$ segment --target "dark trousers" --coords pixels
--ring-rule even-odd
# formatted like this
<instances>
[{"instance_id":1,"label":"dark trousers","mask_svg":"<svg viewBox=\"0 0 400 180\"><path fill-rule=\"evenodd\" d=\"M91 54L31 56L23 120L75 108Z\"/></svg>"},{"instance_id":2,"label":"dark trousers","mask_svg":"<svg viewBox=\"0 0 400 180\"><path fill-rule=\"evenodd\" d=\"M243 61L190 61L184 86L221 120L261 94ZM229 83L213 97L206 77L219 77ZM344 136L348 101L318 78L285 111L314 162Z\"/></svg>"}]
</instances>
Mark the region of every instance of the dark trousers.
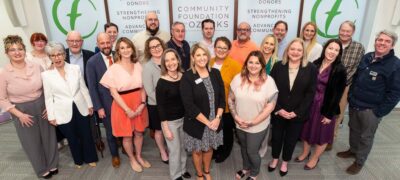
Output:
<instances>
[{"instance_id":1,"label":"dark trousers","mask_svg":"<svg viewBox=\"0 0 400 180\"><path fill-rule=\"evenodd\" d=\"M235 124L232 115L229 113L224 113L222 117L223 125L223 145L220 146L214 151L215 157L219 157L223 159L227 158L230 154L233 146L234 135L233 133L235 128Z\"/></svg>"},{"instance_id":2,"label":"dark trousers","mask_svg":"<svg viewBox=\"0 0 400 180\"><path fill-rule=\"evenodd\" d=\"M114 135L113 137L112 130L111 119L111 115L110 110L108 114L106 110L106 117L102 119L100 119L102 122L105 128L106 135L108 147L109 147L111 155L114 157L118 157L119 155L118 150L117 139Z\"/></svg>"},{"instance_id":3,"label":"dark trousers","mask_svg":"<svg viewBox=\"0 0 400 180\"><path fill-rule=\"evenodd\" d=\"M279 118L278 118L274 120L272 131L272 157L275 159L279 159L282 150L282 157L283 161L289 161L291 160L294 149L303 127L303 122L296 122Z\"/></svg>"},{"instance_id":4,"label":"dark trousers","mask_svg":"<svg viewBox=\"0 0 400 180\"><path fill-rule=\"evenodd\" d=\"M349 117L350 137L349 135L350 151L356 154L356 163L361 166L365 163L372 148L375 134L379 124L382 119L377 117L376 116L371 109L361 110L357 110L349 107Z\"/></svg>"},{"instance_id":5,"label":"dark trousers","mask_svg":"<svg viewBox=\"0 0 400 180\"><path fill-rule=\"evenodd\" d=\"M89 118L82 116L77 108L75 104L73 104L73 115L71 120L69 123L60 125L58 126L60 130L66 137L68 141L71 153L75 164L78 165L82 165L85 161L85 163L89 163L98 161L97 153L95 147L91 131L89 122Z\"/></svg>"}]
</instances>

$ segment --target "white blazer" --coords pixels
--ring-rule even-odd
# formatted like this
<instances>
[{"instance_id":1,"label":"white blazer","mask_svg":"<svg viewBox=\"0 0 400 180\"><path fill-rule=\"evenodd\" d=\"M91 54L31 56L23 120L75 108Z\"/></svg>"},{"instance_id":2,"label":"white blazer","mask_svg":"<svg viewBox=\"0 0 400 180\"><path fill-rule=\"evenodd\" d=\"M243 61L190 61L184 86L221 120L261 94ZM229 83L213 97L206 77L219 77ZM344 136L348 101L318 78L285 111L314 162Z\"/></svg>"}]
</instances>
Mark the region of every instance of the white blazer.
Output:
<instances>
[{"instance_id":1,"label":"white blazer","mask_svg":"<svg viewBox=\"0 0 400 180\"><path fill-rule=\"evenodd\" d=\"M80 71L80 67L76 65L65 63L64 69L66 74L65 75L65 80L56 69L46 71L41 73L42 77L45 99L45 103L49 120L56 120L57 125L65 124L71 121L73 112L72 107L73 103L75 103L79 111L83 116L87 116L89 113L89 108L93 107L88 90L86 86L82 75Z\"/></svg>"}]
</instances>

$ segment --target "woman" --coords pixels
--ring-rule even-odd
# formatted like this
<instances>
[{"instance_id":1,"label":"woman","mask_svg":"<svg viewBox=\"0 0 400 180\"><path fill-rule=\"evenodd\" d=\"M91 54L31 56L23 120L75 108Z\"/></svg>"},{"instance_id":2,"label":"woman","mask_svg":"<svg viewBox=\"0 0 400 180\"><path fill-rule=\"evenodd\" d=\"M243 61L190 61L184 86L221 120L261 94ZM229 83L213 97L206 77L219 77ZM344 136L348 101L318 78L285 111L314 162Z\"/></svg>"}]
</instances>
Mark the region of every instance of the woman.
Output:
<instances>
[{"instance_id":1,"label":"woman","mask_svg":"<svg viewBox=\"0 0 400 180\"><path fill-rule=\"evenodd\" d=\"M224 37L218 37L215 41L214 46L215 58L211 59L210 66L220 71L224 85L225 95L225 99L228 99L229 87L231 82L235 75L241 72L241 66L238 62L234 60L229 56L230 50L232 45L228 38ZM223 122L223 145L219 146L217 150L213 153L213 157L215 157L215 162L218 163L224 162L229 156L231 152L233 145L233 129L235 128L234 121L230 112L227 104L224 111L222 116Z\"/></svg>"},{"instance_id":2,"label":"woman","mask_svg":"<svg viewBox=\"0 0 400 180\"><path fill-rule=\"evenodd\" d=\"M269 172L274 171L278 164L278 160L282 150L282 163L280 169L280 175L285 176L288 171L288 161L290 161L298 138L299 138L303 125L303 123L307 118L309 109L315 93L317 71L315 66L311 63L307 61L304 43L302 39L296 38L289 43L284 53L283 60L276 63L271 71L271 75L274 79L279 91L277 103L272 118L272 154L273 160L269 163L268 168Z\"/></svg>"},{"instance_id":3,"label":"woman","mask_svg":"<svg viewBox=\"0 0 400 180\"><path fill-rule=\"evenodd\" d=\"M303 27L302 29L300 38L303 39L305 44L307 56L307 60L311 62L315 61L316 60L320 57L322 50L322 45L317 42L317 25L313 22L307 22Z\"/></svg>"},{"instance_id":4,"label":"woman","mask_svg":"<svg viewBox=\"0 0 400 180\"><path fill-rule=\"evenodd\" d=\"M90 167L95 167L98 160L93 138L91 132L90 124L88 116L93 114L93 107L91 99L79 66L65 63L65 55L66 55L64 46L60 43L51 42L46 47L46 52L53 63L54 69L42 72L43 86L48 119L51 124L58 127L60 131L67 139L76 168L81 168L84 163L88 163Z\"/></svg>"},{"instance_id":5,"label":"woman","mask_svg":"<svg viewBox=\"0 0 400 180\"><path fill-rule=\"evenodd\" d=\"M275 106L278 93L274 80L266 74L265 69L266 69L265 62L262 52L258 51L252 51L247 58L240 74L236 75L230 84L229 105L232 115L235 120L237 131L236 131L241 149L241 153L243 161L243 169L236 173L236 178L239 179L243 178L246 174L250 174L247 180L255 180L260 170L261 158L259 151L261 144L265 138L267 133L267 129L270 122L270 115Z\"/></svg>"},{"instance_id":6,"label":"woman","mask_svg":"<svg viewBox=\"0 0 400 180\"><path fill-rule=\"evenodd\" d=\"M310 149L311 145L316 145L315 152L310 158L308 162L304 167L305 170L309 170L314 169L317 165L320 157L325 150L328 143L332 143L333 139L335 124L335 116L340 114L339 102L343 93L346 83L346 68L341 64L342 46L340 41L336 39L331 39L325 44L321 56L322 57L313 62L319 70L317 78L317 89L312 104L309 118L304 125L301 137L303 141L303 151L301 155L294 160L297 162L301 162L305 160L310 153Z\"/></svg>"},{"instance_id":7,"label":"woman","mask_svg":"<svg viewBox=\"0 0 400 180\"><path fill-rule=\"evenodd\" d=\"M128 38L123 37L118 40L116 46L116 52L113 65L105 72L100 82L103 86L110 89L110 93L114 100L111 109L111 123L114 137L123 137L123 146L129 158L131 167L136 172L142 172L144 168L150 168L151 164L146 160L142 158L143 133L148 125L146 103L146 94L144 90L141 76L142 74L142 68L136 57L136 51L134 45ZM132 133L134 133L135 157L133 153Z\"/></svg>"},{"instance_id":8,"label":"woman","mask_svg":"<svg viewBox=\"0 0 400 180\"><path fill-rule=\"evenodd\" d=\"M118 38L119 31L118 30L118 26L115 24L111 22L109 23L104 24L104 32L108 34L110 37L112 48L113 52L115 50L117 38ZM95 49L95 53L101 52L100 51L100 50L96 45Z\"/></svg>"},{"instance_id":9,"label":"woman","mask_svg":"<svg viewBox=\"0 0 400 180\"><path fill-rule=\"evenodd\" d=\"M11 113L15 128L22 146L35 172L38 177L47 179L58 173L58 156L55 129L47 120L45 105L42 87L42 80L40 75L42 68L37 64L26 60L25 56L26 49L21 37L14 35L9 35L3 40L6 54L10 62L0 69L0 108Z\"/></svg>"},{"instance_id":10,"label":"woman","mask_svg":"<svg viewBox=\"0 0 400 180\"><path fill-rule=\"evenodd\" d=\"M185 116L183 128L185 133L185 147L187 151L192 153L193 162L196 170L198 180L203 180L203 174L207 180L211 180L210 170L211 160L214 149L223 144L223 132L221 131L222 125L221 120L225 104L224 84L219 71L209 66L210 54L207 48L197 43L192 46L191 51L191 68L183 74L180 86L181 97L185 108Z\"/></svg>"},{"instance_id":11,"label":"woman","mask_svg":"<svg viewBox=\"0 0 400 180\"><path fill-rule=\"evenodd\" d=\"M261 43L260 48L261 51L266 62L266 73L269 75L271 71L273 66L276 62L278 58L277 53L278 55L278 42L276 38L273 34L269 34L265 36Z\"/></svg>"},{"instance_id":12,"label":"woman","mask_svg":"<svg viewBox=\"0 0 400 180\"><path fill-rule=\"evenodd\" d=\"M44 34L40 33L33 33L31 36L30 40L31 46L32 44L33 49L31 52L27 52L26 55L27 60L37 63L44 69L42 70L48 70L53 68L52 63L50 59L45 51L45 45L46 47L48 41L46 36Z\"/></svg>"},{"instance_id":13,"label":"woman","mask_svg":"<svg viewBox=\"0 0 400 180\"><path fill-rule=\"evenodd\" d=\"M144 51L146 63L143 68L142 80L145 91L147 95L147 106L149 118L149 127L154 133L154 137L155 141L160 153L161 159L163 163L167 164L169 163L168 158L168 154L165 147L163 134L161 130L161 121L157 111L157 105L155 92L157 83L161 75L161 70L160 65L161 61L161 57L165 48L164 42L159 38L154 36L149 38L145 43L145 49Z\"/></svg>"},{"instance_id":14,"label":"woman","mask_svg":"<svg viewBox=\"0 0 400 180\"><path fill-rule=\"evenodd\" d=\"M186 163L187 155L183 144L184 140L183 125L184 109L181 98L179 89L181 77L182 77L181 61L177 52L173 49L166 49L162 55L161 62L161 77L157 83L156 90L156 97L158 113L162 122L161 124L164 135L169 151L169 157L171 160L169 163L170 178L173 180L182 180L183 178L190 178L191 176L186 170Z\"/></svg>"}]
</instances>

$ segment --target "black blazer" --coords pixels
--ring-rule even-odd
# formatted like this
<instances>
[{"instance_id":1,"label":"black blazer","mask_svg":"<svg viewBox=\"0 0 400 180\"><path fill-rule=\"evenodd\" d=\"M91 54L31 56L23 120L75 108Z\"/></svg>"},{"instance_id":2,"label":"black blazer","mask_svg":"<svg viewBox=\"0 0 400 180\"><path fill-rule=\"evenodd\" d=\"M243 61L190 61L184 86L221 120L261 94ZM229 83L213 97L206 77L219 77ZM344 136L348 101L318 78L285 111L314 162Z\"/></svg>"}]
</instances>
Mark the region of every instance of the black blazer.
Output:
<instances>
[{"instance_id":1,"label":"black blazer","mask_svg":"<svg viewBox=\"0 0 400 180\"><path fill-rule=\"evenodd\" d=\"M277 103L274 112L283 109L289 112L293 111L296 113L297 117L290 121L296 121L300 122L305 121L308 116L310 107L314 97L316 89L317 70L314 64L308 63L306 67L300 66L298 73L293 84L292 90L290 90L289 74L288 69L288 62L284 66L280 60L274 65L270 75L274 78L276 84L279 91ZM273 113L272 123L274 123L275 119L285 119L280 116Z\"/></svg>"},{"instance_id":2,"label":"black blazer","mask_svg":"<svg viewBox=\"0 0 400 180\"><path fill-rule=\"evenodd\" d=\"M94 54L94 52L88 50L82 49L83 61L84 69L84 73L83 71L84 78L86 85L88 85L86 75L86 65L91 56L95 55ZM68 63L70 63L70 54L69 54L70 52L68 47L65 51L66 51L66 56L65 61Z\"/></svg>"},{"instance_id":3,"label":"black blazer","mask_svg":"<svg viewBox=\"0 0 400 180\"><path fill-rule=\"evenodd\" d=\"M336 64L332 64L332 68L329 77L327 85L324 94L324 100L321 109L321 114L325 117L329 119L331 119L336 115L340 114L340 108L339 104L345 88L346 86L346 79L347 75L345 67L340 63L334 63ZM319 69L322 63L322 59L320 60L314 61L315 66L316 64L317 69Z\"/></svg>"},{"instance_id":4,"label":"black blazer","mask_svg":"<svg viewBox=\"0 0 400 180\"><path fill-rule=\"evenodd\" d=\"M210 103L206 89L203 82L198 83L194 82L201 77L197 74L199 73L194 74L190 69L184 73L181 80L180 89L181 94L183 103L185 110L185 116L184 120L183 129L187 134L197 139L201 139L206 125L195 118L201 113L207 118L209 118L210 110ZM210 79L214 90L214 99L215 113L217 113L217 109L220 108L225 109L225 101L224 86L222 78L219 71L216 69L212 68L209 74ZM222 126L222 120L221 122L217 131L220 131Z\"/></svg>"}]
</instances>

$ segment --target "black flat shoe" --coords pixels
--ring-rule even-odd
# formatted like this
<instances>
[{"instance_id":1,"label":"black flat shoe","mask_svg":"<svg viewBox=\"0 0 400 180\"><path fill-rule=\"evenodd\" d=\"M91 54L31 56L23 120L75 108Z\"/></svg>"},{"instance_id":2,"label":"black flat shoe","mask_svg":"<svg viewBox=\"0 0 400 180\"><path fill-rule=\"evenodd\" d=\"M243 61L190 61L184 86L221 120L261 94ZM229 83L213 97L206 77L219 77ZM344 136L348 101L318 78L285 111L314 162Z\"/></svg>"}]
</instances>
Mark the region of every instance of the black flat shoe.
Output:
<instances>
[{"instance_id":1,"label":"black flat shoe","mask_svg":"<svg viewBox=\"0 0 400 180\"><path fill-rule=\"evenodd\" d=\"M285 176L286 174L287 176L288 170L285 172L280 170L279 173L281 177Z\"/></svg>"},{"instance_id":2,"label":"black flat shoe","mask_svg":"<svg viewBox=\"0 0 400 180\"><path fill-rule=\"evenodd\" d=\"M46 179L50 179L52 177L52 173L50 172L49 171L46 175L42 175L41 178Z\"/></svg>"},{"instance_id":3,"label":"black flat shoe","mask_svg":"<svg viewBox=\"0 0 400 180\"><path fill-rule=\"evenodd\" d=\"M186 172L182 174L182 177L187 179L191 178L191 174L188 172Z\"/></svg>"},{"instance_id":4,"label":"black flat shoe","mask_svg":"<svg viewBox=\"0 0 400 180\"><path fill-rule=\"evenodd\" d=\"M57 175L59 171L60 170L56 169L54 170L50 170L50 174L53 175Z\"/></svg>"},{"instance_id":5,"label":"black flat shoe","mask_svg":"<svg viewBox=\"0 0 400 180\"><path fill-rule=\"evenodd\" d=\"M169 160L164 160L166 161L162 160L161 161L165 164L169 164Z\"/></svg>"},{"instance_id":6,"label":"black flat shoe","mask_svg":"<svg viewBox=\"0 0 400 180\"><path fill-rule=\"evenodd\" d=\"M271 172L275 170L277 166L275 167L270 167L270 164L268 164L268 172Z\"/></svg>"},{"instance_id":7,"label":"black flat shoe","mask_svg":"<svg viewBox=\"0 0 400 180\"><path fill-rule=\"evenodd\" d=\"M252 177L250 176L245 179L247 180L256 180Z\"/></svg>"}]
</instances>

